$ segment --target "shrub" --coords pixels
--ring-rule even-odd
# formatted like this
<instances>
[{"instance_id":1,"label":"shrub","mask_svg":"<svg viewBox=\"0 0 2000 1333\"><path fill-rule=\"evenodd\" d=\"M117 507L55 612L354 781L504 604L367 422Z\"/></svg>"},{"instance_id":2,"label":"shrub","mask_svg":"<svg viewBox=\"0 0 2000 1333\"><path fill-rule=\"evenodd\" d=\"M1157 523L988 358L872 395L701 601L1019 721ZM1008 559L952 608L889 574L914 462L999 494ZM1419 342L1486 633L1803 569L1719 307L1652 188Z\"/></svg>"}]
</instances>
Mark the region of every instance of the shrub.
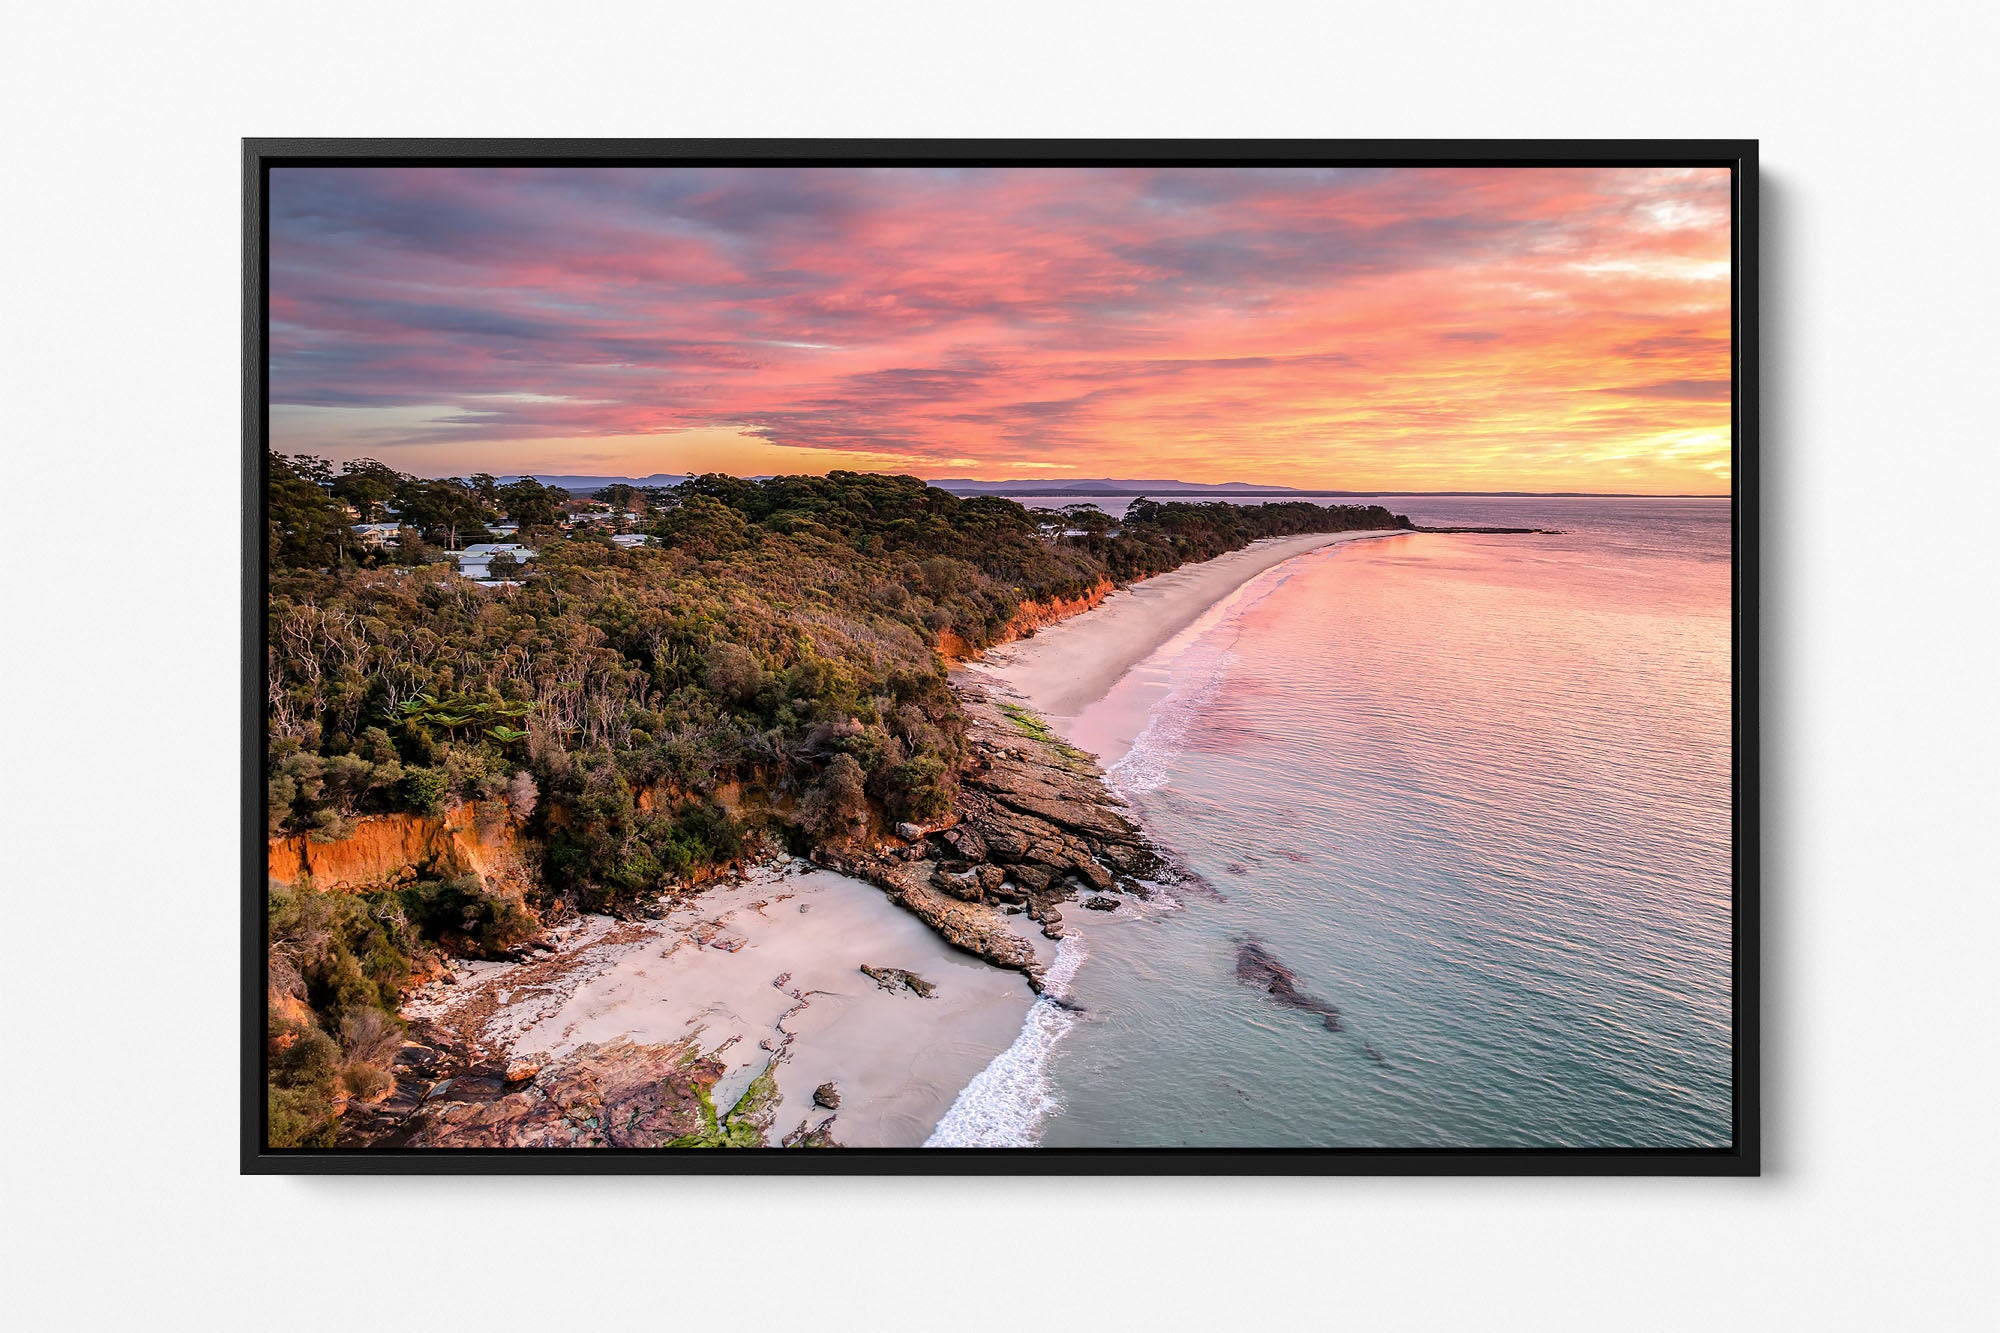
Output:
<instances>
[{"instance_id":1,"label":"shrub","mask_svg":"<svg viewBox=\"0 0 2000 1333\"><path fill-rule=\"evenodd\" d=\"M951 789L945 784L946 765L941 755L933 752L920 754L896 766L890 773L887 796L892 813L909 820L925 822L941 817L949 812L952 806Z\"/></svg>"},{"instance_id":2,"label":"shrub","mask_svg":"<svg viewBox=\"0 0 2000 1333\"><path fill-rule=\"evenodd\" d=\"M399 1019L379 1009L370 1008L348 1013L341 1022L341 1047L347 1060L387 1065L401 1045L404 1029Z\"/></svg>"},{"instance_id":3,"label":"shrub","mask_svg":"<svg viewBox=\"0 0 2000 1333\"><path fill-rule=\"evenodd\" d=\"M518 895L491 893L477 874L468 874L444 881L422 881L403 891L402 900L410 918L426 936L435 939L452 952L471 957L493 957L505 954L539 932L541 922Z\"/></svg>"},{"instance_id":4,"label":"shrub","mask_svg":"<svg viewBox=\"0 0 2000 1333\"><path fill-rule=\"evenodd\" d=\"M835 756L817 782L800 803L800 814L808 829L821 838L836 841L852 837L865 821L868 809L865 787L865 773L855 759L845 753Z\"/></svg>"},{"instance_id":5,"label":"shrub","mask_svg":"<svg viewBox=\"0 0 2000 1333\"><path fill-rule=\"evenodd\" d=\"M380 1065L357 1061L345 1064L340 1071L339 1084L350 1096L360 1101L375 1101L385 1096L393 1089L394 1079L388 1069Z\"/></svg>"},{"instance_id":6,"label":"shrub","mask_svg":"<svg viewBox=\"0 0 2000 1333\"><path fill-rule=\"evenodd\" d=\"M753 700L763 685L763 671L755 656L746 649L733 643L718 643L709 650L704 675L704 682L709 692L731 703L739 705Z\"/></svg>"},{"instance_id":7,"label":"shrub","mask_svg":"<svg viewBox=\"0 0 2000 1333\"><path fill-rule=\"evenodd\" d=\"M338 1123L330 1098L324 1090L314 1087L279 1086L275 1081L267 1088L267 1143L273 1148L335 1147Z\"/></svg>"},{"instance_id":8,"label":"shrub","mask_svg":"<svg viewBox=\"0 0 2000 1333\"><path fill-rule=\"evenodd\" d=\"M420 813L435 814L442 812L445 797L450 789L450 781L446 772L430 768L410 768L405 770L401 785L401 796L407 807Z\"/></svg>"}]
</instances>

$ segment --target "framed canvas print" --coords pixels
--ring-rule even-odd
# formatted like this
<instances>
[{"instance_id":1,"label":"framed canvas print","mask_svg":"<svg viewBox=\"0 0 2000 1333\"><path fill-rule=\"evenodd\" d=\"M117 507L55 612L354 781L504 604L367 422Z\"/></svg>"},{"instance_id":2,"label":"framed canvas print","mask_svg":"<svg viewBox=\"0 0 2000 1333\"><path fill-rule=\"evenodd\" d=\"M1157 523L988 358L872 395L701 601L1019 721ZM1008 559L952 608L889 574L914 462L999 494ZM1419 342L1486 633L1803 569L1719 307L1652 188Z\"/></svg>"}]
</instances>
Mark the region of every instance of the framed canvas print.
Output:
<instances>
[{"instance_id":1,"label":"framed canvas print","mask_svg":"<svg viewBox=\"0 0 2000 1333\"><path fill-rule=\"evenodd\" d=\"M1754 1173L1758 1170L1756 928L1756 150L1753 142L264 141L245 143L243 1165L245 1171Z\"/></svg>"}]
</instances>

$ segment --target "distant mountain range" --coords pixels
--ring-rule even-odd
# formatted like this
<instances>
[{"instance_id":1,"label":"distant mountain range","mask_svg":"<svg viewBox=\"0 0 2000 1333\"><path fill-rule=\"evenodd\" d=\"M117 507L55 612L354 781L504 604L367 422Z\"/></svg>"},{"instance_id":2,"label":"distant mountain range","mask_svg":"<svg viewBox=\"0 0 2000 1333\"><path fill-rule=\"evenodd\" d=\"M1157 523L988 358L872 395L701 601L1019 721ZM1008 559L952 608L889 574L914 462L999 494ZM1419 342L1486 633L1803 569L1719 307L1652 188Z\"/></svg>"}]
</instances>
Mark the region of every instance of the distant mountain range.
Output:
<instances>
[{"instance_id":1,"label":"distant mountain range","mask_svg":"<svg viewBox=\"0 0 2000 1333\"><path fill-rule=\"evenodd\" d=\"M557 487L576 493L585 493L617 484L624 484L640 487L667 487L677 485L687 480L686 475L656 473L644 477L566 475L544 474L501 474L496 479L502 484L510 484L530 475L544 486Z\"/></svg>"},{"instance_id":2,"label":"distant mountain range","mask_svg":"<svg viewBox=\"0 0 2000 1333\"><path fill-rule=\"evenodd\" d=\"M960 496L987 495L1050 497L1226 496L1363 497L1395 495L1567 498L1715 498L1669 495L1642 497L1612 493L1449 490L1445 491L1367 491L1299 488L1246 482L1193 483L1169 479L1140 480L1108 478L1053 481L1046 479L1018 479L991 481L957 478L931 480L928 484ZM575 494L587 494L618 483L642 487L671 487L688 479L684 474L657 473L644 477L537 474L503 474L497 480L508 484L529 475L545 486L560 487Z\"/></svg>"},{"instance_id":3,"label":"distant mountain range","mask_svg":"<svg viewBox=\"0 0 2000 1333\"><path fill-rule=\"evenodd\" d=\"M1238 482L1214 484L1185 482L1177 480L1087 479L1052 482L1046 479L1022 479L995 481L952 478L930 481L930 485L963 496L986 494L1110 496L1135 496L1145 494L1346 494L1350 492L1307 492L1288 487ZM650 487L674 486L686 480L686 475L657 473L642 477L541 474L502 474L497 480L509 484L528 475L545 486L561 487L574 493L586 493L616 484Z\"/></svg>"},{"instance_id":4,"label":"distant mountain range","mask_svg":"<svg viewBox=\"0 0 2000 1333\"><path fill-rule=\"evenodd\" d=\"M930 481L929 485L960 495L1000 494L1048 496L1073 494L1081 496L1133 496L1145 494L1252 494L1257 495L1308 494L1291 487L1239 482L1219 483L1194 483L1165 479L1143 480L1102 478L1055 481L1046 478L995 481L950 478Z\"/></svg>"}]
</instances>

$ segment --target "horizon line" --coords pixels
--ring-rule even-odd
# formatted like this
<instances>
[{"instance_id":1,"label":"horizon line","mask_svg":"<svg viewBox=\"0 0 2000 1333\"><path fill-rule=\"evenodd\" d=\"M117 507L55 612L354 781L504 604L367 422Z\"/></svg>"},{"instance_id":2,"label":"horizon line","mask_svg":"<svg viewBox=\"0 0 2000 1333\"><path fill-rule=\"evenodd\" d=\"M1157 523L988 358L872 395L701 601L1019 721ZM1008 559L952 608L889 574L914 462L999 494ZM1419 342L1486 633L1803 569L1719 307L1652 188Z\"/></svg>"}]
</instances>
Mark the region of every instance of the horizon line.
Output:
<instances>
[{"instance_id":1,"label":"horizon line","mask_svg":"<svg viewBox=\"0 0 2000 1333\"><path fill-rule=\"evenodd\" d=\"M1291 487L1273 483L1229 482L1193 482L1168 478L1167 485L1205 488L1205 493L1224 492L1240 495L1313 497L1368 496L1472 496L1538 498L1685 498L1728 499L1734 497L1734 488L1716 492L1631 492L1560 490L1481 489L1462 487L1434 489L1381 488ZM832 468L824 472L725 474L747 482L790 476L826 476L833 472L847 472L862 476L909 477L936 489L949 489L939 483L950 482L985 488L1008 487L1011 493L1039 496L1068 495L1137 498L1170 493L1129 483L1120 489L1108 489L1124 479L1108 478L1104 488L1092 489L1060 485L1037 487L1030 484L1014 485L1034 479L929 478L901 470ZM640 476L627 474L568 472L550 469L538 471L514 470L493 474L498 479L544 477L602 478L607 485L640 483L651 477L692 477L717 474L656 472ZM474 474L455 473L446 475L462 480Z\"/></svg>"}]
</instances>

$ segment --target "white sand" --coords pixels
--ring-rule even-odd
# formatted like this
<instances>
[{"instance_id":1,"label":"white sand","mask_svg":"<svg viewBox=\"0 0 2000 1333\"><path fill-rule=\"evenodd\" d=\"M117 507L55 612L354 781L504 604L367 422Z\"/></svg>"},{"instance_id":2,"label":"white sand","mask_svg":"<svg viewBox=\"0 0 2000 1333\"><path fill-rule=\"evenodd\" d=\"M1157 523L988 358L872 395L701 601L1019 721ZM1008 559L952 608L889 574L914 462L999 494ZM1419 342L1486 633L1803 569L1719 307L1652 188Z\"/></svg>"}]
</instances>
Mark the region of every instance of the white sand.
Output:
<instances>
[{"instance_id":1,"label":"white sand","mask_svg":"<svg viewBox=\"0 0 2000 1333\"><path fill-rule=\"evenodd\" d=\"M972 673L996 679L1059 726L1102 698L1124 674L1197 620L1209 608L1264 571L1303 554L1341 542L1396 535L1402 530L1368 530L1266 539L1208 561L1190 565L1113 591L1098 607L1038 632L1034 637L991 650L970 667Z\"/></svg>"},{"instance_id":2,"label":"white sand","mask_svg":"<svg viewBox=\"0 0 2000 1333\"><path fill-rule=\"evenodd\" d=\"M555 980L509 986L516 965L478 964L459 986L430 988L407 1008L413 1013L466 1004L480 994L506 997L482 1030L488 1047L524 1058L558 1056L582 1044L625 1036L642 1043L675 1041L691 1035L728 1065L714 1099L725 1110L776 1053L784 1053L776 1077L780 1098L771 1141L808 1120L818 1125L828 1113L813 1106L814 1088L831 1080L842 1097L833 1136L848 1146L920 1146L961 1089L1017 1037L1033 997L1025 979L953 949L874 886L826 871L764 871L740 885L710 890L654 922L614 928L592 918L560 945L568 965ZM884 990L857 969L862 965L905 968L937 986L932 998ZM745 942L734 952L714 947L714 940Z\"/></svg>"}]
</instances>

